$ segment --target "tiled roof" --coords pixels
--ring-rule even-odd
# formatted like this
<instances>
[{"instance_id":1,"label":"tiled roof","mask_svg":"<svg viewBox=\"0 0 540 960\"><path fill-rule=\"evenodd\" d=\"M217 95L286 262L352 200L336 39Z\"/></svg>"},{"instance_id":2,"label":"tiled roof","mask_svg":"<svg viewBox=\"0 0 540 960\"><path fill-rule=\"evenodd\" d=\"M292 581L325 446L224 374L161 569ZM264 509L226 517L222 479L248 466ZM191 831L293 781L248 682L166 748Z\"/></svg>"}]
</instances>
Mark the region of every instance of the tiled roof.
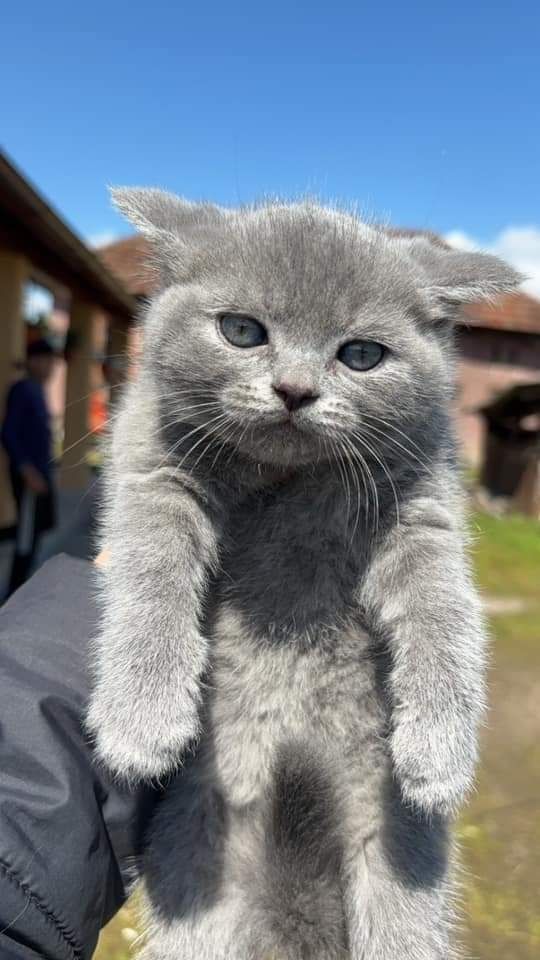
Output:
<instances>
[{"instance_id":1,"label":"tiled roof","mask_svg":"<svg viewBox=\"0 0 540 960\"><path fill-rule=\"evenodd\" d=\"M463 311L465 323L470 326L517 332L534 333L540 334L540 301L535 299L524 293L518 292L500 297L493 303L479 303L468 305ZM142 297L151 295L156 286L156 276L149 262L149 253L148 244L142 236L133 235L101 248L96 252L112 273L118 277L133 295ZM423 231L395 229L395 235L412 236L424 233ZM434 242L446 245L437 235L425 233Z\"/></svg>"},{"instance_id":2,"label":"tiled roof","mask_svg":"<svg viewBox=\"0 0 540 960\"><path fill-rule=\"evenodd\" d=\"M141 235L133 235L97 249L96 252L111 273L121 280L132 295L139 297L150 296L156 287L156 276L150 262L150 253L147 241Z\"/></svg>"},{"instance_id":3,"label":"tiled roof","mask_svg":"<svg viewBox=\"0 0 540 960\"><path fill-rule=\"evenodd\" d=\"M540 334L540 301L522 292L518 292L501 296L492 303L481 302L468 305L463 308L463 312L465 323L470 326L515 332L535 333ZM388 232L394 235L408 237L423 236L437 245L450 249L449 245L435 233L425 230L401 228L389 228Z\"/></svg>"},{"instance_id":4,"label":"tiled roof","mask_svg":"<svg viewBox=\"0 0 540 960\"><path fill-rule=\"evenodd\" d=\"M479 327L516 332L533 333L540 334L540 301L521 292L500 296L494 303L476 303L468 305L463 311L466 324Z\"/></svg>"}]
</instances>

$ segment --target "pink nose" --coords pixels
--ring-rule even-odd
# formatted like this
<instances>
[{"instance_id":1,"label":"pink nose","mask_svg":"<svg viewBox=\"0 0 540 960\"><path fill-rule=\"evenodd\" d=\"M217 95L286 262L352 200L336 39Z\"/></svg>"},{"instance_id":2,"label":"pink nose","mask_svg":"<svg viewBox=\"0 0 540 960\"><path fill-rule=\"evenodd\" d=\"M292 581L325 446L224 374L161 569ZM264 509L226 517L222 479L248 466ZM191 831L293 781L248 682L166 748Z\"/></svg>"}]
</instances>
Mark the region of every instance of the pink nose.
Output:
<instances>
[{"instance_id":1,"label":"pink nose","mask_svg":"<svg viewBox=\"0 0 540 960\"><path fill-rule=\"evenodd\" d=\"M302 385L297 385L281 383L273 387L274 391L280 398L289 412L293 412L317 399L319 394L315 393L312 389Z\"/></svg>"}]
</instances>

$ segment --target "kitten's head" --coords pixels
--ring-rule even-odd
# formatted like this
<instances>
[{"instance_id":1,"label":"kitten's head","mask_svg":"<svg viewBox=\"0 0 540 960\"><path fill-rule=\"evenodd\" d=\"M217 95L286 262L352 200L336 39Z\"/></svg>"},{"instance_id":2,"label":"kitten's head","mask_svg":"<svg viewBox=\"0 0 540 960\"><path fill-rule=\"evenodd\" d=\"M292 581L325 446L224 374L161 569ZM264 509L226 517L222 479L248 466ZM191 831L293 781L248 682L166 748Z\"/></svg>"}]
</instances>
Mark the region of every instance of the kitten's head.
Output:
<instances>
[{"instance_id":1,"label":"kitten's head","mask_svg":"<svg viewBox=\"0 0 540 960\"><path fill-rule=\"evenodd\" d=\"M358 462L365 458L385 464L408 458L411 462L437 440L452 391L451 325L460 305L513 289L520 279L514 270L494 257L476 253L457 252L422 237L406 238L364 223L355 216L309 203L279 204L235 210L193 204L156 190L123 189L114 192L114 201L150 240L161 278L161 289L148 310L143 361L158 380L165 418L193 424L193 444L216 451L233 449L258 462L287 467L334 456Z\"/></svg>"}]
</instances>

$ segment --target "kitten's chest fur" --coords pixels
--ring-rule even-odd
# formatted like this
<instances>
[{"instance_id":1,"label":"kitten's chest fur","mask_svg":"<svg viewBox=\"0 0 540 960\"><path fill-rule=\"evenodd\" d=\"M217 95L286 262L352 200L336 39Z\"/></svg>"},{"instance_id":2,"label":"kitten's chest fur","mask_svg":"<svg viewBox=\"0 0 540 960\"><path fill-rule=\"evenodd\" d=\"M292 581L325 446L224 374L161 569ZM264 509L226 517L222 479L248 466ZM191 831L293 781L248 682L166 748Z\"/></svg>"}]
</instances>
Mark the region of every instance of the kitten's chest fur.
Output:
<instances>
[{"instance_id":1,"label":"kitten's chest fur","mask_svg":"<svg viewBox=\"0 0 540 960\"><path fill-rule=\"evenodd\" d=\"M333 627L356 610L354 594L367 559L369 539L364 516L355 516L355 504L351 504L336 487L300 480L244 499L231 513L224 533L221 572L218 594L221 601L232 605L249 620L253 628L263 636L274 636L307 646L324 642L326 627Z\"/></svg>"},{"instance_id":2,"label":"kitten's chest fur","mask_svg":"<svg viewBox=\"0 0 540 960\"><path fill-rule=\"evenodd\" d=\"M346 505L330 491L316 491L301 485L248 500L233 512L224 539L222 571L214 586L212 607L208 613L207 630L211 640L211 667L208 681L200 773L211 780L234 807L258 801L272 780L281 750L293 744L306 745L328 771L333 764L341 769L352 759L356 771L367 764L371 751L379 751L385 717L370 640L354 594L367 553L361 529L352 543ZM359 744L366 746L359 755Z\"/></svg>"}]
</instances>

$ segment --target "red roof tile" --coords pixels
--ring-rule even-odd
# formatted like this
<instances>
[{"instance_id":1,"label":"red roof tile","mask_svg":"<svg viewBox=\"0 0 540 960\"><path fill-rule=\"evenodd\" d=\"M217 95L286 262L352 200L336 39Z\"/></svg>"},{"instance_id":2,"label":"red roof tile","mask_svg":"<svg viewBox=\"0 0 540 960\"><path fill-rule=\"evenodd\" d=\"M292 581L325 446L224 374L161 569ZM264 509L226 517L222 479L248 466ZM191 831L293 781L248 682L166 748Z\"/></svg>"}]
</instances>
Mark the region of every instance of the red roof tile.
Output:
<instances>
[{"instance_id":1,"label":"red roof tile","mask_svg":"<svg viewBox=\"0 0 540 960\"><path fill-rule=\"evenodd\" d=\"M132 295L143 297L150 296L156 287L157 280L155 271L151 264L150 251L147 241L141 235L132 235L101 248L95 251L107 267L124 285Z\"/></svg>"},{"instance_id":2,"label":"red roof tile","mask_svg":"<svg viewBox=\"0 0 540 960\"><path fill-rule=\"evenodd\" d=\"M508 331L540 334L540 301L522 292L502 296L492 303L476 303L468 305L463 311L465 322L473 326Z\"/></svg>"}]
</instances>

